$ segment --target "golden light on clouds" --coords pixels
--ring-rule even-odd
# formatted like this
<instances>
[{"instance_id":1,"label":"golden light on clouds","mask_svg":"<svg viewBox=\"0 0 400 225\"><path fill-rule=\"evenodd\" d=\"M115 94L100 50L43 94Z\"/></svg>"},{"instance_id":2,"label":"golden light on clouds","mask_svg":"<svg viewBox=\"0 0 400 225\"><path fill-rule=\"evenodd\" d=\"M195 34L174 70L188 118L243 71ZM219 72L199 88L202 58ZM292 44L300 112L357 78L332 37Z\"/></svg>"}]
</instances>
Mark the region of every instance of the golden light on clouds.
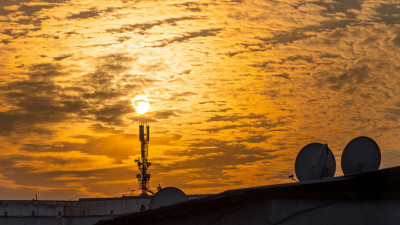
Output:
<instances>
[{"instance_id":1,"label":"golden light on clouds","mask_svg":"<svg viewBox=\"0 0 400 225\"><path fill-rule=\"evenodd\" d=\"M132 101L132 105L135 109L138 114L143 114L149 111L150 107L150 103L148 98L144 95L137 95L136 97L132 98L131 103Z\"/></svg>"},{"instance_id":2,"label":"golden light on clouds","mask_svg":"<svg viewBox=\"0 0 400 225\"><path fill-rule=\"evenodd\" d=\"M377 141L382 151L382 167L398 165L400 140L400 59L400 14L398 1L370 0L293 1L237 0L217 1L213 0L195 1L184 0L142 1L116 0L112 1L50 0L21 1L0 0L0 168L0 199L32 199L35 189L50 190L42 193L42 198L66 199L93 196L120 196L129 187L134 190L139 188L135 180L137 171L134 161L140 153L137 126L145 118L151 128L152 140L149 149L149 159L152 164L150 186L176 186L188 193L214 193L228 189L287 182L288 175L293 174L296 155L302 147L311 142L328 143L338 160L347 142L357 136L369 136Z\"/></svg>"}]
</instances>

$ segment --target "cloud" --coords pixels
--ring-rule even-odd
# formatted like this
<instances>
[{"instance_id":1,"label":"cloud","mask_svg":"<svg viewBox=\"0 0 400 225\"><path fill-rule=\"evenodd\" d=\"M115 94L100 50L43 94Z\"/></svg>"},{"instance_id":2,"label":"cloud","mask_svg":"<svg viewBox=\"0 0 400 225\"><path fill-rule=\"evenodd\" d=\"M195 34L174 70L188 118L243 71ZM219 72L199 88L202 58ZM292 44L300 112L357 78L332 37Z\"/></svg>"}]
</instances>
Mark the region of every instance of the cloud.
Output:
<instances>
[{"instance_id":1,"label":"cloud","mask_svg":"<svg viewBox=\"0 0 400 225\"><path fill-rule=\"evenodd\" d=\"M152 47L164 47L170 44L177 42L185 42L195 38L201 37L205 37L216 36L218 32L222 30L222 28L213 28L211 29L203 29L199 31L193 32L189 32L180 36L181 37L177 37L166 40L160 40L161 44L159 44Z\"/></svg>"},{"instance_id":2,"label":"cloud","mask_svg":"<svg viewBox=\"0 0 400 225\"><path fill-rule=\"evenodd\" d=\"M208 119L207 118L207 122L218 121L228 121L235 122L244 119L261 119L265 118L265 115L261 114L255 114L251 113L248 115L226 115L222 116L218 115L212 117Z\"/></svg>"},{"instance_id":3,"label":"cloud","mask_svg":"<svg viewBox=\"0 0 400 225\"><path fill-rule=\"evenodd\" d=\"M294 56L289 56L280 60L280 63L284 64L284 63L288 62L301 61L305 61L307 63L314 63L313 57L308 55L296 55Z\"/></svg>"},{"instance_id":4,"label":"cloud","mask_svg":"<svg viewBox=\"0 0 400 225\"><path fill-rule=\"evenodd\" d=\"M126 24L117 29L107 29L107 32L112 33L120 33L133 32L137 32L142 34L146 31L151 29L156 26L160 26L166 24L170 25L171 26L177 26L177 22L181 21L198 19L198 17L188 16L183 17L169 18L167 19L154 21L152 22L133 24Z\"/></svg>"},{"instance_id":5,"label":"cloud","mask_svg":"<svg viewBox=\"0 0 400 225\"><path fill-rule=\"evenodd\" d=\"M202 112L218 112L225 113L229 111L233 110L233 108L219 108L221 109L211 110L206 110Z\"/></svg>"},{"instance_id":6,"label":"cloud","mask_svg":"<svg viewBox=\"0 0 400 225\"><path fill-rule=\"evenodd\" d=\"M186 3L177 4L174 6L180 7L184 6L185 8L185 10L192 12L200 12L202 11L201 8L206 7L211 3L206 3L190 2L184 2Z\"/></svg>"},{"instance_id":7,"label":"cloud","mask_svg":"<svg viewBox=\"0 0 400 225\"><path fill-rule=\"evenodd\" d=\"M189 101L188 98L192 97L190 96L195 96L198 94L190 91L185 91L187 92L181 92L171 93L171 97L167 100L170 101L178 101L176 102L185 101Z\"/></svg>"},{"instance_id":8,"label":"cloud","mask_svg":"<svg viewBox=\"0 0 400 225\"><path fill-rule=\"evenodd\" d=\"M69 174L90 173L90 171L102 170L110 168L114 168L123 167L124 165L113 163L116 161L106 156L96 155L90 155L85 153L74 151L70 151L68 152L35 152L31 153L25 152L3 156L1 160L2 164L0 168L2 175L12 180L17 184L30 186L33 185L38 184L38 177L43 177L42 182L46 182L47 187L56 187L60 185L56 183L50 184L56 174ZM31 175L33 174L37 175L37 177ZM57 181L60 183L66 181Z\"/></svg>"},{"instance_id":9,"label":"cloud","mask_svg":"<svg viewBox=\"0 0 400 225\"><path fill-rule=\"evenodd\" d=\"M376 8L376 12L378 13L378 18L386 24L390 25L394 24L398 24L400 21L400 15L399 8L398 4L390 4L382 3L384 4L379 4L379 7Z\"/></svg>"},{"instance_id":10,"label":"cloud","mask_svg":"<svg viewBox=\"0 0 400 225\"><path fill-rule=\"evenodd\" d=\"M28 30L22 30L22 31L10 29L5 29L3 32L3 34L5 34L12 37L14 39L18 38L18 37L26 35L28 32Z\"/></svg>"},{"instance_id":11,"label":"cloud","mask_svg":"<svg viewBox=\"0 0 400 225\"><path fill-rule=\"evenodd\" d=\"M247 137L249 138L245 138L242 140L250 143L260 143L266 141L268 138L269 137L263 134L260 135L252 136Z\"/></svg>"},{"instance_id":12,"label":"cloud","mask_svg":"<svg viewBox=\"0 0 400 225\"><path fill-rule=\"evenodd\" d=\"M154 114L152 116L157 119L167 119L173 116L177 116L178 115L174 113L177 111L171 110L165 110L163 111L158 111L154 112Z\"/></svg>"},{"instance_id":13,"label":"cloud","mask_svg":"<svg viewBox=\"0 0 400 225\"><path fill-rule=\"evenodd\" d=\"M49 1L44 1L39 3L33 4L29 1L11 1L7 0L2 3L0 11L0 15L3 15L8 23L15 25L15 23L19 25L18 29L20 34L12 39L18 38L19 36L23 36L29 33L29 32L33 32L41 29L42 22L50 17L44 16L40 13L47 9L51 9L57 6ZM23 26L28 25L30 26Z\"/></svg>"},{"instance_id":14,"label":"cloud","mask_svg":"<svg viewBox=\"0 0 400 225\"><path fill-rule=\"evenodd\" d=\"M400 30L399 30L392 40L393 45L400 47Z\"/></svg>"},{"instance_id":15,"label":"cloud","mask_svg":"<svg viewBox=\"0 0 400 225\"><path fill-rule=\"evenodd\" d=\"M54 77L66 75L60 70L62 70L62 66L59 64L45 63L41 63L43 64L35 64L29 67L29 75L30 79L35 80L39 79L39 80L52 78Z\"/></svg>"},{"instance_id":16,"label":"cloud","mask_svg":"<svg viewBox=\"0 0 400 225\"><path fill-rule=\"evenodd\" d=\"M109 54L106 54L108 55L98 57L99 62L97 65L97 69L102 71L100 72L113 72L120 73L125 71L130 68L129 63L130 63L136 60L136 58L125 55L127 54L119 53L113 53Z\"/></svg>"},{"instance_id":17,"label":"cloud","mask_svg":"<svg viewBox=\"0 0 400 225\"><path fill-rule=\"evenodd\" d=\"M29 153L24 155L28 155L36 153L58 153L63 153L65 154L78 152L83 155L77 157L87 158L95 155L103 157L107 156L111 159L120 160L128 158L130 155L139 154L140 150L140 144L138 141L138 135L126 134L120 132L110 131L109 127L107 131L102 127L101 133L97 127L94 133L88 132L88 135L80 135L72 136L72 141L56 141L48 143L42 143L38 141L32 143L28 143L21 146L21 150ZM167 140L167 138L159 137L163 140Z\"/></svg>"},{"instance_id":18,"label":"cloud","mask_svg":"<svg viewBox=\"0 0 400 225\"><path fill-rule=\"evenodd\" d=\"M231 51L227 53L226 53L229 57L233 57L240 54L247 53L263 52L271 48L264 46L261 44L248 44L242 43L242 44L245 48L245 50L237 51Z\"/></svg>"},{"instance_id":19,"label":"cloud","mask_svg":"<svg viewBox=\"0 0 400 225\"><path fill-rule=\"evenodd\" d=\"M167 154L181 158L186 158L186 159L174 161L170 163L153 163L154 166L153 171L157 173L159 171L168 171L163 173L164 176L174 180L169 182L169 184L176 183L183 188L210 188L215 187L210 183L215 183L219 186L238 185L242 184L241 180L227 174L227 171L231 170L236 171L240 165L250 164L263 161L264 163L273 160L280 155L272 154L273 151L257 147L252 148L239 144L232 144L214 139L208 139L206 140L199 140L191 144L187 150L183 151L168 151ZM192 182L192 180L199 180L199 182Z\"/></svg>"},{"instance_id":20,"label":"cloud","mask_svg":"<svg viewBox=\"0 0 400 225\"><path fill-rule=\"evenodd\" d=\"M226 101L216 101L210 100L212 101L207 101L199 102L199 104L202 104L200 105L205 104L212 104L225 105Z\"/></svg>"},{"instance_id":21,"label":"cloud","mask_svg":"<svg viewBox=\"0 0 400 225\"><path fill-rule=\"evenodd\" d=\"M56 61L60 61L66 58L68 58L72 56L72 54L64 54L64 55L56 57L54 57L52 58Z\"/></svg>"},{"instance_id":22,"label":"cloud","mask_svg":"<svg viewBox=\"0 0 400 225\"><path fill-rule=\"evenodd\" d=\"M19 12L20 12L27 16L33 16L33 15L38 13L39 12L43 9L49 9L55 7L55 5L43 4L28 4L32 1L26 0L20 0L16 1L10 0L5 0L0 3L0 15L6 16L12 13ZM61 0L57 1L57 0L50 1L52 0L43 1L43 0L40 2L45 3L53 3L62 2ZM15 9L6 9L6 7L10 7L11 6L16 6L19 8Z\"/></svg>"},{"instance_id":23,"label":"cloud","mask_svg":"<svg viewBox=\"0 0 400 225\"><path fill-rule=\"evenodd\" d=\"M0 177L0 189L5 191L1 193L8 193L16 195L10 199L28 199L38 194L39 199L58 199L56 200L77 199L83 197L100 197L115 196L115 192L109 189L110 183L120 195L130 186L135 179L132 179L132 170L135 166L127 167L124 165L117 165L106 168L107 164L104 157L94 157L83 154L78 154L73 160L70 153L61 154L52 152L54 153L43 154L39 157L30 154L29 156L21 154L17 155L10 155L2 158L0 169L2 175ZM108 178L111 176L120 181L117 185L112 185ZM103 164L102 168L95 168L92 160L96 160L99 165ZM26 191L25 194L17 193L22 190ZM23 162L29 160L32 164ZM46 168L41 166L46 165Z\"/></svg>"},{"instance_id":24,"label":"cloud","mask_svg":"<svg viewBox=\"0 0 400 225\"><path fill-rule=\"evenodd\" d=\"M290 74L284 73L280 74L277 74L272 76L279 77L290 80L291 79L289 75Z\"/></svg>"},{"instance_id":25,"label":"cloud","mask_svg":"<svg viewBox=\"0 0 400 225\"><path fill-rule=\"evenodd\" d=\"M39 125L50 123L61 122L69 119L71 114L78 115L83 109L88 107L88 104L79 97L72 95L64 95L62 87L54 83L51 79L64 74L60 72L49 64L41 64L30 67L31 72L29 73L30 79L26 80L7 83L3 88L4 92L2 94L3 99L11 105L11 110L0 112L0 122L5 125L0 127L0 133L3 135L9 135L15 132L20 133L26 131L27 133L34 131L40 133L50 133L51 131L44 127L36 127Z\"/></svg>"},{"instance_id":26,"label":"cloud","mask_svg":"<svg viewBox=\"0 0 400 225\"><path fill-rule=\"evenodd\" d=\"M23 12L25 15L30 16L39 12L43 9L47 9L55 7L55 5L30 5L22 4L18 9L18 11Z\"/></svg>"},{"instance_id":27,"label":"cloud","mask_svg":"<svg viewBox=\"0 0 400 225\"><path fill-rule=\"evenodd\" d=\"M35 124L43 122L47 122L49 120L44 120L44 118L37 116L32 118L32 115L28 114L21 114L10 112L0 112L0 121L2 125L0 129L0 135L5 136L7 136L13 134L24 134L32 132L39 134L46 135L52 134L52 131L46 128L42 127L38 127L34 126ZM27 119L27 116L31 117Z\"/></svg>"},{"instance_id":28,"label":"cloud","mask_svg":"<svg viewBox=\"0 0 400 225\"><path fill-rule=\"evenodd\" d=\"M354 15L352 10L361 10L362 2L358 0L335 0L331 2L322 1L318 1L312 3L318 5L325 7L326 8L322 14L327 14L346 13L347 16L353 17Z\"/></svg>"},{"instance_id":29,"label":"cloud","mask_svg":"<svg viewBox=\"0 0 400 225\"><path fill-rule=\"evenodd\" d=\"M360 66L362 67L357 67L351 68L347 70L343 73L336 75L330 76L324 80L324 84L326 84L333 90L339 90L345 87L351 86L352 87L356 87L357 85L361 85L369 80L369 75L370 69L366 66Z\"/></svg>"},{"instance_id":30,"label":"cloud","mask_svg":"<svg viewBox=\"0 0 400 225\"><path fill-rule=\"evenodd\" d=\"M84 19L93 18L99 16L99 12L96 8L92 8L92 9L86 11L82 11L76 14L71 14L71 15L66 18L68 19Z\"/></svg>"},{"instance_id":31,"label":"cloud","mask_svg":"<svg viewBox=\"0 0 400 225\"><path fill-rule=\"evenodd\" d=\"M123 115L132 112L132 108L131 103L128 99L123 101L119 101L113 104L109 105L102 104L104 105L99 108L99 109L91 111L95 116L96 120L110 124L115 125L119 125L122 123Z\"/></svg>"},{"instance_id":32,"label":"cloud","mask_svg":"<svg viewBox=\"0 0 400 225\"><path fill-rule=\"evenodd\" d=\"M398 4L394 2L345 0L300 2L292 1L226 1L188 2L150 1L92 2L82 5L70 4L63 0L27 1L8 0L0 2L0 16L5 25L1 32L0 71L0 144L4 148L0 158L0 192L20 196L37 188L42 196L58 196L62 199L90 196L120 195L130 186L137 188L136 176L137 169L133 161L139 154L140 149L136 125L143 121L149 122L154 129L150 142L152 187L162 184L175 185L190 192L209 192L286 181L299 148L310 141L323 140L338 150L347 136L374 134L382 144L389 140L393 149L396 145L396 129L400 112L398 102L398 47L400 43ZM142 116L136 115L129 100L138 94L145 94L152 99L151 111ZM395 150L386 156L396 156ZM388 144L384 144L381 149L388 149Z\"/></svg>"},{"instance_id":33,"label":"cloud","mask_svg":"<svg viewBox=\"0 0 400 225\"><path fill-rule=\"evenodd\" d=\"M308 39L315 38L319 32L331 30L335 30L341 27L345 27L358 21L354 20L346 19L341 20L331 19L333 20L321 21L319 25L311 25L299 28L289 29L288 30L275 32L272 37L258 37L256 38L262 41L267 45L278 46L291 44L295 42Z\"/></svg>"},{"instance_id":34,"label":"cloud","mask_svg":"<svg viewBox=\"0 0 400 225\"><path fill-rule=\"evenodd\" d=\"M13 108L7 111L0 112L0 120L5 125L0 128L1 135L20 134L24 132L53 133L48 128L40 127L35 127L40 124L53 123L67 121L73 119L82 121L93 116L99 121L111 124L121 124L123 116L133 111L128 100L120 101L116 101L117 98L126 95L126 89L131 89L137 80L138 86L144 82L152 82L154 81L140 78L136 76L125 75L120 77L121 81L125 81L125 85L115 85L115 79L114 74L119 74L130 68L128 64L136 59L120 54L109 54L104 56L99 57L96 72L83 76L83 80L70 82L61 84L54 79L61 77L68 77L69 75L59 63L41 63L28 66L28 78L13 82L8 82L3 88L4 92L1 94L4 98ZM103 104L107 100L114 100L109 104ZM75 83L86 84L85 86L77 85L75 88ZM58 59L69 57L69 54ZM79 118L73 118L77 116L82 116Z\"/></svg>"},{"instance_id":35,"label":"cloud","mask_svg":"<svg viewBox=\"0 0 400 225\"><path fill-rule=\"evenodd\" d=\"M90 130L96 133L105 133L120 134L123 132L121 131L117 131L116 128L110 127L106 127L101 124L94 124L90 126Z\"/></svg>"},{"instance_id":36,"label":"cloud","mask_svg":"<svg viewBox=\"0 0 400 225\"><path fill-rule=\"evenodd\" d=\"M224 118L219 118L216 120L221 122L219 124L223 122L234 122L227 125L213 125L209 128L201 129L199 130L214 133L219 132L227 130L230 130L236 133L240 133L242 135L235 136L238 141L250 143L258 143L266 140L266 135L260 134L262 135L253 135L259 133L259 131L255 131L259 128L270 131L275 128L281 127L286 125L289 123L283 119L278 118L274 120L263 117L258 118L258 117L254 115L244 116L240 117L234 116L227 116ZM247 122L248 118L252 120L252 122Z\"/></svg>"}]
</instances>

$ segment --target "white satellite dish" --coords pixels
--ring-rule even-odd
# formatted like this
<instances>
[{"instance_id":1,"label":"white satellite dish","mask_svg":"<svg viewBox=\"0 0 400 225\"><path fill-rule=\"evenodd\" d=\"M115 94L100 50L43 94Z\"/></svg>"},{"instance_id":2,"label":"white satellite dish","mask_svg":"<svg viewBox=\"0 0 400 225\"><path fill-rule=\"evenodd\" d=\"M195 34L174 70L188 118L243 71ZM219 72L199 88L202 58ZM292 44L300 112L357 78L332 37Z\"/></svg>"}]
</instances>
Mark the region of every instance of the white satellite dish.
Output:
<instances>
[{"instance_id":1,"label":"white satellite dish","mask_svg":"<svg viewBox=\"0 0 400 225\"><path fill-rule=\"evenodd\" d=\"M336 169L336 163L335 158L332 152L325 143L325 145L319 143L311 143L302 148L297 157L295 163L295 172L297 177L300 182L304 181L315 180L334 176Z\"/></svg>"},{"instance_id":2,"label":"white satellite dish","mask_svg":"<svg viewBox=\"0 0 400 225\"><path fill-rule=\"evenodd\" d=\"M378 170L380 165L381 159L381 155L380 150L376 142L372 139L368 137L362 136L363 137L358 137L349 142L345 148L342 154L341 160L341 164L342 170L344 175L369 171Z\"/></svg>"},{"instance_id":3,"label":"white satellite dish","mask_svg":"<svg viewBox=\"0 0 400 225\"><path fill-rule=\"evenodd\" d=\"M184 192L177 188L173 187L166 187L157 192L152 198L150 202L149 209L154 209L174 204L181 202L187 201L188 199Z\"/></svg>"}]
</instances>

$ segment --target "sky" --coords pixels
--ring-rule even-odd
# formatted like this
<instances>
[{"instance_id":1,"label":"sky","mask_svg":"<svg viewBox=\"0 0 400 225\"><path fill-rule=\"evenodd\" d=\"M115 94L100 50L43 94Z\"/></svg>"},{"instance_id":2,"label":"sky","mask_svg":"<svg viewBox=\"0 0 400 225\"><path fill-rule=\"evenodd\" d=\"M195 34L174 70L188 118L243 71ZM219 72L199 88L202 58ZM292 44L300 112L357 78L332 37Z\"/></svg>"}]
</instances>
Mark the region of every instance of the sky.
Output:
<instances>
[{"instance_id":1,"label":"sky","mask_svg":"<svg viewBox=\"0 0 400 225\"><path fill-rule=\"evenodd\" d=\"M149 171L151 175L150 188L174 186L188 194L217 193L225 190L289 182L288 175L295 174L294 163L300 148L312 142L327 143L336 157L336 176L343 175L339 161L347 142L358 136L369 136L378 143L382 154L381 168L400 166L400 1L366 0L228 0L178 1L92 0L0 0L0 199L48 199L66 200L87 197L118 197L131 192L139 194L136 175L139 171L134 161L141 154L137 128L142 121L150 124ZM151 110L140 115L130 101L138 95L147 96Z\"/></svg>"}]
</instances>

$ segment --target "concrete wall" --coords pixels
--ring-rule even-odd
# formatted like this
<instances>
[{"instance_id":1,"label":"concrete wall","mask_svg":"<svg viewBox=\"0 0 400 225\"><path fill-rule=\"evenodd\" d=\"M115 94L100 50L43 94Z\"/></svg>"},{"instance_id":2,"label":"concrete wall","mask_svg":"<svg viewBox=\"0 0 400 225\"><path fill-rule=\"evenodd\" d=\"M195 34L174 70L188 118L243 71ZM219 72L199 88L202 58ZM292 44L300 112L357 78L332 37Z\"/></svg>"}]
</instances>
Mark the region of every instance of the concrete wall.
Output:
<instances>
[{"instance_id":1,"label":"concrete wall","mask_svg":"<svg viewBox=\"0 0 400 225\"><path fill-rule=\"evenodd\" d=\"M83 225L88 225L93 224L99 221L114 218L112 217L139 211L142 205L148 208L151 198L131 197L126 197L124 198L82 199L78 201L53 201L31 200L0 200L0 225Z\"/></svg>"},{"instance_id":2,"label":"concrete wall","mask_svg":"<svg viewBox=\"0 0 400 225\"><path fill-rule=\"evenodd\" d=\"M19 218L15 217L13 218L0 218L0 225L89 225L94 224L101 220L111 219L113 217L77 217L69 218L65 217L55 218L35 217L31 217Z\"/></svg>"},{"instance_id":3,"label":"concrete wall","mask_svg":"<svg viewBox=\"0 0 400 225\"><path fill-rule=\"evenodd\" d=\"M44 201L30 200L32 201L26 200L0 200L0 216L6 216L10 217L17 216L30 216L34 213L35 216L58 216L59 211L64 215L64 201Z\"/></svg>"},{"instance_id":4,"label":"concrete wall","mask_svg":"<svg viewBox=\"0 0 400 225\"><path fill-rule=\"evenodd\" d=\"M143 205L147 210L152 196L148 197L134 197L112 198L104 198L82 199L78 201L54 201L32 200L0 200L0 225L84 225L88 225L93 224L101 220L106 220L118 216L134 212L138 212ZM194 199L204 196L202 195L190 195L188 199Z\"/></svg>"},{"instance_id":5,"label":"concrete wall","mask_svg":"<svg viewBox=\"0 0 400 225\"><path fill-rule=\"evenodd\" d=\"M150 202L150 198L130 198L128 199L122 198L118 199L92 199L82 200L75 202L65 202L65 216L110 216L121 215L134 212L140 211L141 206L144 205L147 209Z\"/></svg>"},{"instance_id":6,"label":"concrete wall","mask_svg":"<svg viewBox=\"0 0 400 225\"><path fill-rule=\"evenodd\" d=\"M71 217L80 216L111 216L120 215L140 211L141 206L144 205L147 209L151 198L114 198L112 199L82 199L78 201L49 201L27 200L0 200L0 217L8 216L9 217L53 216L73 216Z\"/></svg>"},{"instance_id":7,"label":"concrete wall","mask_svg":"<svg viewBox=\"0 0 400 225\"><path fill-rule=\"evenodd\" d=\"M143 204L146 209L148 209L151 197L127 196L129 197L115 198L102 198L80 199L77 201L53 201L31 200L0 200L0 225L87 225L94 224L101 220L111 219L114 217L126 214L140 211ZM189 195L188 199L196 199L205 195ZM32 214L34 211L34 217Z\"/></svg>"}]
</instances>

